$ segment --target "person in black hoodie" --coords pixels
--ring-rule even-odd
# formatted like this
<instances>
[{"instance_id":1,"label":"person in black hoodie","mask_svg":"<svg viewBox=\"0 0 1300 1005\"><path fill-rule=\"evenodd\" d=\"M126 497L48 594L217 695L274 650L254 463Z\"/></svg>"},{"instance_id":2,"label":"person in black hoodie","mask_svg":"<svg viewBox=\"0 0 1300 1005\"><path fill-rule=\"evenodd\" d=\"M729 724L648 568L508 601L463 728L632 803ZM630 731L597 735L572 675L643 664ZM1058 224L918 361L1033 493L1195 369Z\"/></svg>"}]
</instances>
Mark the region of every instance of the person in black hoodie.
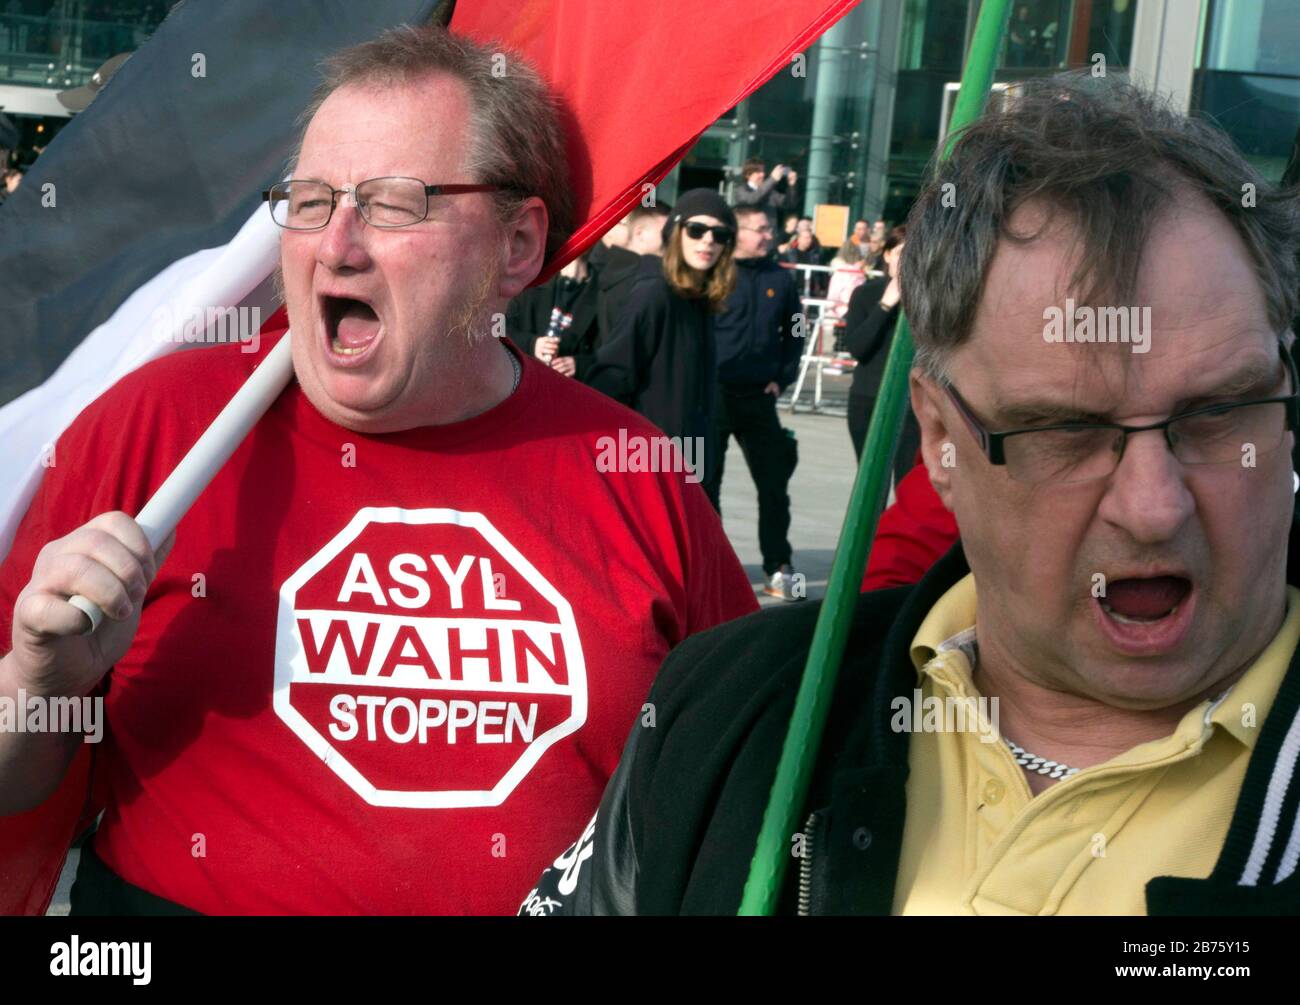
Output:
<instances>
[{"instance_id":1,"label":"person in black hoodie","mask_svg":"<svg viewBox=\"0 0 1300 1005\"><path fill-rule=\"evenodd\" d=\"M885 277L870 278L852 293L845 319L845 348L857 361L849 392L847 421L856 459L860 461L869 424L879 390L898 317L901 298L899 266L906 235L906 225L892 228L884 243L883 260L887 273ZM914 466L920 443L919 428L909 405L894 460L895 477L898 481Z\"/></svg>"},{"instance_id":2,"label":"person in black hoodie","mask_svg":"<svg viewBox=\"0 0 1300 1005\"><path fill-rule=\"evenodd\" d=\"M731 209L715 191L697 188L682 195L664 228L664 258L642 257L625 311L617 318L611 335L598 349L588 384L635 409L670 436L699 438L704 447L705 471L695 473L707 482L713 453L716 382L716 361L712 315L722 310L735 285L734 247L737 222Z\"/></svg>"},{"instance_id":3,"label":"person in black hoodie","mask_svg":"<svg viewBox=\"0 0 1300 1005\"><path fill-rule=\"evenodd\" d=\"M663 249L663 225L672 210L666 203L647 207L638 205L610 232L619 234L613 241L602 243L600 259L595 265L598 321L602 341L608 339L626 308L634 280L644 256L659 257Z\"/></svg>"},{"instance_id":4,"label":"person in black hoodie","mask_svg":"<svg viewBox=\"0 0 1300 1005\"><path fill-rule=\"evenodd\" d=\"M561 374L584 381L594 359L595 346L599 332L597 317L597 290L585 256L580 256L544 284L527 289L510 303L506 316L506 332L523 351L539 359Z\"/></svg>"},{"instance_id":5,"label":"person in black hoodie","mask_svg":"<svg viewBox=\"0 0 1300 1005\"><path fill-rule=\"evenodd\" d=\"M802 600L804 594L795 588L791 546L787 536L791 518L788 484L796 463L795 441L780 424L775 406L779 395L796 378L802 347L800 323L802 308L793 275L777 263L771 252L773 229L759 206L738 206L735 210L738 226L735 256L737 284L725 310L715 321L720 398L717 425L716 463L710 466L711 476L704 488L720 513L720 490L728 441L733 434L740 445L758 491L759 530L766 594L788 600Z\"/></svg>"}]
</instances>

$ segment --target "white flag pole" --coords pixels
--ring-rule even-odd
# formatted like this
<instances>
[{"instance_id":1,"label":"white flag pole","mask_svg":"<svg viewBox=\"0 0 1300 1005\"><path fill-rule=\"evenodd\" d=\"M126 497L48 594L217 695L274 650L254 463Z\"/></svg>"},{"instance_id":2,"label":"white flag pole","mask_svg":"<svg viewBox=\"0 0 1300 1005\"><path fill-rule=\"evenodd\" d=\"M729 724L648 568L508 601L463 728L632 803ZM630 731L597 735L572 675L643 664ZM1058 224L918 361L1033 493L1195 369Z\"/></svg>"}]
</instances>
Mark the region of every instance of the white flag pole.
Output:
<instances>
[{"instance_id":1,"label":"white flag pole","mask_svg":"<svg viewBox=\"0 0 1300 1005\"><path fill-rule=\"evenodd\" d=\"M280 339L140 511L136 519L144 531L151 548L156 551L209 483L288 384L293 374L290 331ZM103 620L103 613L95 603L76 594L68 601L88 616L89 624L83 635L93 632Z\"/></svg>"}]
</instances>

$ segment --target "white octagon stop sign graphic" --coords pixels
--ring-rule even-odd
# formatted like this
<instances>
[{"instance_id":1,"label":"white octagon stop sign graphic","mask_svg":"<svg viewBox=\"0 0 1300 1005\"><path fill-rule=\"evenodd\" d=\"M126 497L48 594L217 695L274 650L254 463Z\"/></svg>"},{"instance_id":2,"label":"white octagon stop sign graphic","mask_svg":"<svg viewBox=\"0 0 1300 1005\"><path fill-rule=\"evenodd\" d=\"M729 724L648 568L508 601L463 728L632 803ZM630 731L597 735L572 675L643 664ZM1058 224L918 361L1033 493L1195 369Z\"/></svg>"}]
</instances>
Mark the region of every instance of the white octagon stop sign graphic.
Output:
<instances>
[{"instance_id":1,"label":"white octagon stop sign graphic","mask_svg":"<svg viewBox=\"0 0 1300 1005\"><path fill-rule=\"evenodd\" d=\"M481 514L442 509L363 508L337 536L285 581L280 591L276 640L274 710L296 735L363 799L374 805L420 808L500 805L552 744L583 726L587 710L585 664L570 604Z\"/></svg>"}]
</instances>

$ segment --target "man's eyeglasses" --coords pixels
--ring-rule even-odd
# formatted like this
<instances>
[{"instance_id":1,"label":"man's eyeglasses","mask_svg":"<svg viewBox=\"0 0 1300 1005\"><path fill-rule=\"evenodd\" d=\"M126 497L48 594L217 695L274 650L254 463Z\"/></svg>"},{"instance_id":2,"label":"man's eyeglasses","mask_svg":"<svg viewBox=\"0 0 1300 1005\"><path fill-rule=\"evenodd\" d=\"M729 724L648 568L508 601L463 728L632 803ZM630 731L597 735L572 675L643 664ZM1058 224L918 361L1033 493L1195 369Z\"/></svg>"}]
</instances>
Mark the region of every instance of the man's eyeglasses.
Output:
<instances>
[{"instance_id":1,"label":"man's eyeglasses","mask_svg":"<svg viewBox=\"0 0 1300 1005\"><path fill-rule=\"evenodd\" d=\"M1161 430L1173 455L1184 465L1243 463L1248 444L1254 457L1280 447L1288 430L1300 429L1300 383L1295 364L1287 348L1279 342L1279 352L1289 378L1291 393L1283 396L1213 404L1178 413L1163 421L1142 426L1128 426L1116 423L1068 423L990 432L951 383L944 388L991 465L1005 465L1010 477L1018 482L1068 484L1104 479L1118 468L1129 436L1140 432Z\"/></svg>"},{"instance_id":2,"label":"man's eyeglasses","mask_svg":"<svg viewBox=\"0 0 1300 1005\"><path fill-rule=\"evenodd\" d=\"M477 184L426 185L422 180L406 177L379 177L336 189L320 181L292 179L275 185L263 192L263 200L268 203L274 222L284 229L307 231L324 228L330 221L338 196L345 194L370 226L389 229L409 226L427 219L429 207L429 197L464 193L501 191L505 186Z\"/></svg>"},{"instance_id":3,"label":"man's eyeglasses","mask_svg":"<svg viewBox=\"0 0 1300 1005\"><path fill-rule=\"evenodd\" d=\"M773 228L769 225L765 225L758 227L751 227L741 225L739 229L758 233L771 235L773 232Z\"/></svg>"},{"instance_id":4,"label":"man's eyeglasses","mask_svg":"<svg viewBox=\"0 0 1300 1005\"><path fill-rule=\"evenodd\" d=\"M686 233L692 240L700 240L708 233L712 233L714 239L717 243L725 245L731 243L734 239L735 234L731 228L721 225L710 226L700 222L689 222L683 225Z\"/></svg>"}]
</instances>

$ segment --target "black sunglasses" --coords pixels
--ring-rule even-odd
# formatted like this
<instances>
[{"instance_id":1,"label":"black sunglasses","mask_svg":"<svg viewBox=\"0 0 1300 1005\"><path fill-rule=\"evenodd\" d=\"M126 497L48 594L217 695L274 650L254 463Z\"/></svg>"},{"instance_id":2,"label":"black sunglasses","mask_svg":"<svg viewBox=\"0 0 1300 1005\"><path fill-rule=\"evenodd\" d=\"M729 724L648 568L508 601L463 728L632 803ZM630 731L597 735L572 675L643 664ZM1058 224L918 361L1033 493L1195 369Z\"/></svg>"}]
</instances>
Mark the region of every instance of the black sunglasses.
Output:
<instances>
[{"instance_id":1,"label":"black sunglasses","mask_svg":"<svg viewBox=\"0 0 1300 1005\"><path fill-rule=\"evenodd\" d=\"M710 226L700 222L687 222L683 227L687 235L694 240L700 240L708 233L712 233L714 240L720 244L730 244L734 239L735 233L731 228L721 225Z\"/></svg>"}]
</instances>

